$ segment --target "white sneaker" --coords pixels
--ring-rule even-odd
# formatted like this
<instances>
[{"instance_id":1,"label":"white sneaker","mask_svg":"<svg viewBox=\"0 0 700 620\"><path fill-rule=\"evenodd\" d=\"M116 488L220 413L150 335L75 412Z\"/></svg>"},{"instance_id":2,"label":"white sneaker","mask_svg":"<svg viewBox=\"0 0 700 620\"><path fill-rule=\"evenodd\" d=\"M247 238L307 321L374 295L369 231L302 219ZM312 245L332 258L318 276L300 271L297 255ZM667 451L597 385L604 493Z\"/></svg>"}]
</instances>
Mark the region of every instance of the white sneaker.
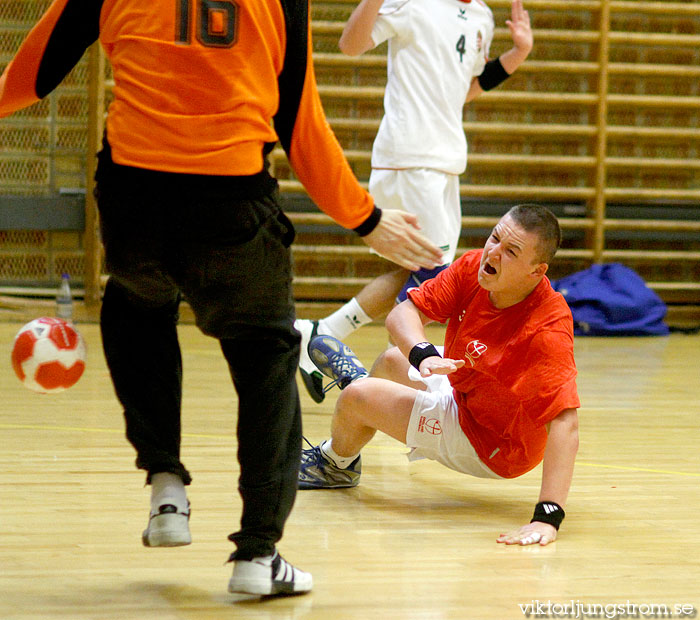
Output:
<instances>
[{"instance_id":1,"label":"white sneaker","mask_svg":"<svg viewBox=\"0 0 700 620\"><path fill-rule=\"evenodd\" d=\"M151 513L148 526L142 534L142 544L147 547L172 547L188 545L192 542L188 523L190 515L189 502L187 512L180 512L173 504L162 504L157 513Z\"/></svg>"},{"instance_id":2,"label":"white sneaker","mask_svg":"<svg viewBox=\"0 0 700 620\"><path fill-rule=\"evenodd\" d=\"M253 558L249 561L237 560L233 559L233 573L228 585L228 592L264 595L280 595L306 593L312 589L313 579L311 574L296 568L287 562L276 551L273 555Z\"/></svg>"},{"instance_id":3,"label":"white sneaker","mask_svg":"<svg viewBox=\"0 0 700 620\"><path fill-rule=\"evenodd\" d=\"M296 319L294 325L295 327L302 335L299 368L305 386L312 399L317 403L323 402L325 395L323 388L323 375L318 369L309 356L308 347L310 340L317 335L318 326L319 322L314 320Z\"/></svg>"}]
</instances>

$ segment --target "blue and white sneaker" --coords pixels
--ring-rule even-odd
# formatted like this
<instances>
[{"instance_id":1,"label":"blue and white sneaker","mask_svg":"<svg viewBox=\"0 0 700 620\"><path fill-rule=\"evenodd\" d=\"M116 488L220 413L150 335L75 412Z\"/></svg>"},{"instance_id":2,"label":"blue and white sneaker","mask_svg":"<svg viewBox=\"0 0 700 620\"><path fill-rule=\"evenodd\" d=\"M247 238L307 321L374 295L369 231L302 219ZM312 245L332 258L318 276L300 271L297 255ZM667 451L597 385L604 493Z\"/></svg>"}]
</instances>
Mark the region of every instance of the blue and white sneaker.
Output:
<instances>
[{"instance_id":1,"label":"blue and white sneaker","mask_svg":"<svg viewBox=\"0 0 700 620\"><path fill-rule=\"evenodd\" d=\"M361 474L361 456L357 457L347 468L341 468L337 466L324 455L319 445L314 447L304 436L304 439L311 448L302 450L301 464L298 476L298 488L302 490L307 489L334 488L348 488L358 486Z\"/></svg>"},{"instance_id":2,"label":"blue and white sneaker","mask_svg":"<svg viewBox=\"0 0 700 620\"><path fill-rule=\"evenodd\" d=\"M329 335L322 335L311 338L308 347L309 358L321 372L334 380L323 389L324 393L336 385L342 390L353 381L368 375L368 371L350 348L339 340Z\"/></svg>"}]
</instances>

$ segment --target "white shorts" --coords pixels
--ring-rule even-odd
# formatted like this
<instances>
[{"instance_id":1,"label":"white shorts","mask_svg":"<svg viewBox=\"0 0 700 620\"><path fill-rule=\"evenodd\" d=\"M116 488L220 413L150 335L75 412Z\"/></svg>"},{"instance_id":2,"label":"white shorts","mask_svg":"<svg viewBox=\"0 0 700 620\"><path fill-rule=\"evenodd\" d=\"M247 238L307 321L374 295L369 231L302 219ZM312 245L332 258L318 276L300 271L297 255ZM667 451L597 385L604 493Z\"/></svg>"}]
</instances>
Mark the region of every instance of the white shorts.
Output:
<instances>
[{"instance_id":1,"label":"white shorts","mask_svg":"<svg viewBox=\"0 0 700 620\"><path fill-rule=\"evenodd\" d=\"M453 262L461 230L461 205L459 189L459 176L425 168L399 169L398 170L372 169L369 181L369 190L378 207L403 210L417 216L421 227L421 233L443 250L443 265Z\"/></svg>"},{"instance_id":2,"label":"white shorts","mask_svg":"<svg viewBox=\"0 0 700 620\"><path fill-rule=\"evenodd\" d=\"M406 443L411 450L408 456L410 461L426 458L436 461L451 469L477 477L501 479L503 478L488 468L479 457L474 448L460 426L456 401L454 400L452 388L447 376L441 374L423 379L416 369L411 367L408 374L411 381L421 381L428 386L428 391L419 391L413 407L407 431Z\"/></svg>"}]
</instances>

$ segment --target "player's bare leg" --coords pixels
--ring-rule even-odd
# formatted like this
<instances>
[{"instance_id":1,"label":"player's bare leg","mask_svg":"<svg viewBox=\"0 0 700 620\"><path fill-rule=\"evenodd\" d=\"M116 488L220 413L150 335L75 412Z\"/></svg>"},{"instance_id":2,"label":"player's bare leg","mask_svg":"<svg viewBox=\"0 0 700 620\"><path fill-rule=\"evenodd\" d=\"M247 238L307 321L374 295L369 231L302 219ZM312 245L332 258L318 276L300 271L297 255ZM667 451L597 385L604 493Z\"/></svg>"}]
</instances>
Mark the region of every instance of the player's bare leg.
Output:
<instances>
[{"instance_id":1,"label":"player's bare leg","mask_svg":"<svg viewBox=\"0 0 700 620\"><path fill-rule=\"evenodd\" d=\"M369 283L357 294L356 299L366 314L374 320L382 318L393 308L397 296L406 282L411 272L401 269L381 274Z\"/></svg>"},{"instance_id":2,"label":"player's bare leg","mask_svg":"<svg viewBox=\"0 0 700 620\"><path fill-rule=\"evenodd\" d=\"M405 444L406 434L416 395L416 389L384 379L369 377L360 381L354 382L344 389L337 401L331 426L332 448L340 456L357 455L379 430Z\"/></svg>"}]
</instances>

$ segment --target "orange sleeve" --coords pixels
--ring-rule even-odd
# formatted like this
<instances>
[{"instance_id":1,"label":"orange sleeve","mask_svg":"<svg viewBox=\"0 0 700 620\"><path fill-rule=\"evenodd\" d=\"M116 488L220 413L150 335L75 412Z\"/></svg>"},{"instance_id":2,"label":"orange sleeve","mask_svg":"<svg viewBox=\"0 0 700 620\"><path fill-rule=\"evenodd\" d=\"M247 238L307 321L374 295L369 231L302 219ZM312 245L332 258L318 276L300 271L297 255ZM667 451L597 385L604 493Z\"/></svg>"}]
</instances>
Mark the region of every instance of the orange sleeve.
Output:
<instances>
[{"instance_id":1,"label":"orange sleeve","mask_svg":"<svg viewBox=\"0 0 700 620\"><path fill-rule=\"evenodd\" d=\"M326 119L317 88L312 59L311 33L309 26L306 74L297 117L293 131L290 147L287 154L294 172L318 207L344 227L351 229L357 228L371 216L374 210L374 202L370 195L361 187L347 161L339 144Z\"/></svg>"},{"instance_id":2,"label":"orange sleeve","mask_svg":"<svg viewBox=\"0 0 700 620\"><path fill-rule=\"evenodd\" d=\"M33 28L21 46L14 58L9 64L0 78L0 117L6 116L16 111L36 103L45 93L40 96L37 92L37 81L42 60L51 35L69 0L55 0L41 19Z\"/></svg>"}]
</instances>

